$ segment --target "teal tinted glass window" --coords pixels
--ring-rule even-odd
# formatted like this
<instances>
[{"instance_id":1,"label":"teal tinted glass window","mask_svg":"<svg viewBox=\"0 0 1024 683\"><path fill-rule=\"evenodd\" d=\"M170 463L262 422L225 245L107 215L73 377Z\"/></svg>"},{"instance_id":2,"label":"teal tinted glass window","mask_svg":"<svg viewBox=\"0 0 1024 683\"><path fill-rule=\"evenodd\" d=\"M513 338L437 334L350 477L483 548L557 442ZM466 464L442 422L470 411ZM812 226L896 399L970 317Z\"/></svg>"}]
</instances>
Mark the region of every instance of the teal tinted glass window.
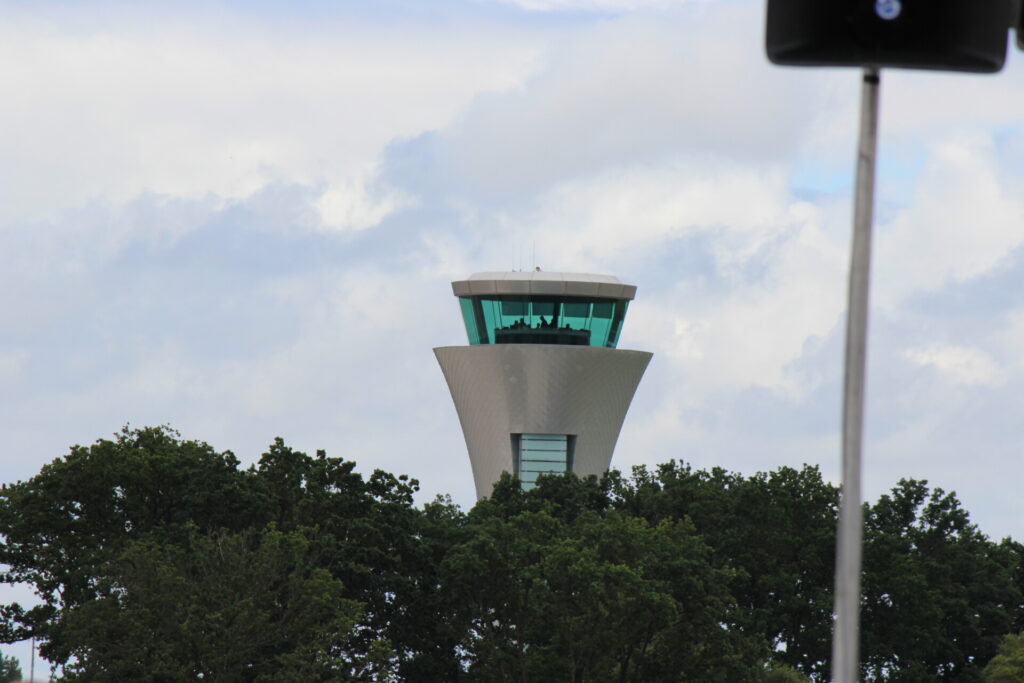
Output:
<instances>
[{"instance_id":1,"label":"teal tinted glass window","mask_svg":"<svg viewBox=\"0 0 1024 683\"><path fill-rule=\"evenodd\" d=\"M501 313L503 317L510 317L515 318L528 315L529 311L529 303L526 301L501 301Z\"/></svg>"},{"instance_id":2,"label":"teal tinted glass window","mask_svg":"<svg viewBox=\"0 0 1024 683\"><path fill-rule=\"evenodd\" d=\"M480 338L480 330L486 327L479 325L475 318L476 308L473 301L467 298L460 298L460 306L469 338L470 345L486 344L490 342L485 338Z\"/></svg>"},{"instance_id":3,"label":"teal tinted glass window","mask_svg":"<svg viewBox=\"0 0 1024 683\"><path fill-rule=\"evenodd\" d=\"M532 315L542 318L551 319L555 312L556 303L551 301L531 301L531 309Z\"/></svg>"},{"instance_id":4,"label":"teal tinted glass window","mask_svg":"<svg viewBox=\"0 0 1024 683\"><path fill-rule=\"evenodd\" d=\"M492 296L459 297L470 345L520 343L578 345L616 348L629 301L579 297L549 296L496 295Z\"/></svg>"},{"instance_id":5,"label":"teal tinted glass window","mask_svg":"<svg viewBox=\"0 0 1024 683\"><path fill-rule=\"evenodd\" d=\"M575 438L569 435L551 434L513 434L513 446L516 451L516 474L524 490L529 490L536 486L537 478L545 474L562 474L572 470L572 448Z\"/></svg>"},{"instance_id":6,"label":"teal tinted glass window","mask_svg":"<svg viewBox=\"0 0 1024 683\"><path fill-rule=\"evenodd\" d=\"M566 317L566 318L585 319L589 317L590 303L567 302L563 304L563 313Z\"/></svg>"}]
</instances>

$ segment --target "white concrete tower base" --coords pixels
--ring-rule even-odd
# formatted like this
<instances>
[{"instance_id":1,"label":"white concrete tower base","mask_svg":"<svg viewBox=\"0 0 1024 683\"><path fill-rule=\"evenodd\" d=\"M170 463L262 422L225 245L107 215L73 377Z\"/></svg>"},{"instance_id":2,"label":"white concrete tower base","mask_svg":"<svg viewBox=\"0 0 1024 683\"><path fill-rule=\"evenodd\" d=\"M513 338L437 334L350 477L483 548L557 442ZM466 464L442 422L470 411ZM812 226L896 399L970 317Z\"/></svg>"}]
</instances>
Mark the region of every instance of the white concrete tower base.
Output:
<instances>
[{"instance_id":1,"label":"white concrete tower base","mask_svg":"<svg viewBox=\"0 0 1024 683\"><path fill-rule=\"evenodd\" d=\"M581 476L600 475L607 470L627 411L652 354L648 352L595 347L535 344L494 344L435 348L434 352L448 384L466 440L478 498L488 497L503 471L515 472L511 434L563 434L576 436L572 471Z\"/></svg>"}]
</instances>

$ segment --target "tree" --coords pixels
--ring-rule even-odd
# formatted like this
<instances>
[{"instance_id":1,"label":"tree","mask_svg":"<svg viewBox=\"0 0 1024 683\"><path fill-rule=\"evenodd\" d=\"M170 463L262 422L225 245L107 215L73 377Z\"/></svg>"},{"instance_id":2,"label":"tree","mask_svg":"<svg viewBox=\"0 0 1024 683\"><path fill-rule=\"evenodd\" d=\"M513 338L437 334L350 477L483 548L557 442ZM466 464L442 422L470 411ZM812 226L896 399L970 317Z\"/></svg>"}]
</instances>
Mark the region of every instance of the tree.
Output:
<instances>
[{"instance_id":1,"label":"tree","mask_svg":"<svg viewBox=\"0 0 1024 683\"><path fill-rule=\"evenodd\" d=\"M997 655L984 667L984 678L987 683L1019 683L1024 680L1024 633L1008 634L1000 641Z\"/></svg>"},{"instance_id":2,"label":"tree","mask_svg":"<svg viewBox=\"0 0 1024 683\"><path fill-rule=\"evenodd\" d=\"M334 644L349 679L381 678L387 662L393 668L414 655L401 637L403 600L415 582L405 574L407 560L421 541L417 533L420 515L411 505L416 483L378 471L364 481L349 461L295 452L278 439L255 466L244 471L230 452L218 453L205 443L184 440L167 428L124 429L114 440L100 440L88 448L77 446L29 480L0 488L0 562L8 566L2 580L32 584L43 603L27 611L15 604L2 607L2 641L10 642L36 636L45 659L67 666L75 659L88 671L88 658L99 646L80 625L97 623L97 609L115 612L112 624L125 625L143 613L124 600L143 579L167 578L158 588L171 591L174 581L188 580L195 591L206 585L203 573L180 566L180 553L219 538L242 557L239 541L254 558L270 551L264 544L282 532L282 542L308 544L308 563L294 570L315 584L328 593L343 585L345 600L336 602L340 620L348 619L350 600L363 605L352 633ZM133 572L131 563L146 559L159 574ZM178 653L175 666L192 665ZM168 592L166 608L174 607L174 592ZM116 666L111 653L102 666Z\"/></svg>"},{"instance_id":3,"label":"tree","mask_svg":"<svg viewBox=\"0 0 1024 683\"><path fill-rule=\"evenodd\" d=\"M765 683L807 683L810 679L800 673L792 667L782 664L771 666L766 674Z\"/></svg>"},{"instance_id":4,"label":"tree","mask_svg":"<svg viewBox=\"0 0 1024 683\"><path fill-rule=\"evenodd\" d=\"M974 526L954 495L937 488L931 492L924 481L902 480L888 495L882 495L874 505L868 506L865 522L865 559L862 646L864 677L865 681L982 681L981 668L995 655L1001 638L1011 630L1020 611L1021 593L1013 578L1020 558L1009 544L994 544Z\"/></svg>"},{"instance_id":5,"label":"tree","mask_svg":"<svg viewBox=\"0 0 1024 683\"><path fill-rule=\"evenodd\" d=\"M284 680L336 680L345 671L339 655L360 612L358 604L344 598L343 585L311 558L309 535L315 533L285 533L272 529L264 533L193 533L185 544L159 544L149 541L132 542L104 573L97 590L101 596L66 615L64 637L72 645L72 659L65 667L64 681L122 680L143 681L184 681L202 679L234 683Z\"/></svg>"},{"instance_id":6,"label":"tree","mask_svg":"<svg viewBox=\"0 0 1024 683\"><path fill-rule=\"evenodd\" d=\"M461 646L469 622L461 586L445 583L444 564L448 551L467 540L466 515L447 498L443 497L425 505L410 533L417 541L407 545L403 561L405 580L401 591L395 593L393 605L396 616L389 628L390 638L400 646L401 658L397 667L400 680L419 681L455 681L463 678L463 661Z\"/></svg>"},{"instance_id":7,"label":"tree","mask_svg":"<svg viewBox=\"0 0 1024 683\"><path fill-rule=\"evenodd\" d=\"M436 578L431 577L442 557L449 519L444 509L433 508L434 515L426 515L412 505L418 482L377 470L364 480L351 461L329 457L321 450L312 457L293 449L277 438L252 471L261 523L272 523L285 532L314 526L319 532L311 542L322 566L345 585L346 595L364 607L345 652L353 679L383 680L382 676L437 675L458 666L454 649L459 639L451 635L449 625L426 608L439 608ZM390 669L382 673L385 658Z\"/></svg>"},{"instance_id":8,"label":"tree","mask_svg":"<svg viewBox=\"0 0 1024 683\"><path fill-rule=\"evenodd\" d=\"M614 476L611 488L615 508L655 523L664 519L691 520L699 536L711 548L716 566L732 570L729 588L737 603L737 627L767 644L778 661L795 667L806 674L822 678L828 675L831 637L832 590L838 489L824 482L817 468L806 466L800 470L785 467L747 477L717 468L707 471L695 471L687 465L673 461L659 466L654 474L639 466L629 480Z\"/></svg>"},{"instance_id":9,"label":"tree","mask_svg":"<svg viewBox=\"0 0 1024 683\"><path fill-rule=\"evenodd\" d=\"M444 561L447 583L459 589L471 621L463 645L469 679L484 681L667 681L674 680L737 681L760 680L763 647L729 626L736 617L727 586L729 574L711 565L711 552L686 521L665 520L656 525L615 511L595 511L563 504L580 498L571 487L590 487L594 482L576 482L566 476L560 483L518 495L501 489L499 500L483 501L470 512L468 541L453 548ZM550 498L558 491L569 496L558 505Z\"/></svg>"},{"instance_id":10,"label":"tree","mask_svg":"<svg viewBox=\"0 0 1024 683\"><path fill-rule=\"evenodd\" d=\"M3 656L0 652L0 683L14 683L21 680L22 674L18 660L14 657Z\"/></svg>"},{"instance_id":11,"label":"tree","mask_svg":"<svg viewBox=\"0 0 1024 683\"><path fill-rule=\"evenodd\" d=\"M443 498L417 509L415 480L377 470L364 478L351 461L295 451L278 438L252 467L242 469L235 457L162 428L125 429L113 439L75 447L28 480L0 487L0 562L3 582L28 582L42 601L36 608L0 605L0 642L36 637L45 658L64 667L68 680L190 680L487 681L825 681L828 677L837 489L823 481L816 468L787 468L745 476L717 468L706 472L675 461L625 477L614 471L603 477L543 476L529 492L507 475L467 514ZM992 676L1016 656L1000 639L1024 628L1024 546L1009 539L994 544L975 527L954 496L916 481L904 481L866 509L863 646L865 682L982 681L982 665Z\"/></svg>"},{"instance_id":12,"label":"tree","mask_svg":"<svg viewBox=\"0 0 1024 683\"><path fill-rule=\"evenodd\" d=\"M101 440L89 447L74 446L68 455L43 467L40 473L28 481L0 487L0 563L7 566L3 581L32 584L43 604L26 611L14 604L4 607L3 642L12 642L34 636L41 642L40 653L51 662L66 663L74 650L64 636L65 616L101 597L101 580L110 562L121 554L130 543L144 539L160 543L184 542L194 530L204 533L220 529L237 530L250 526L252 506L244 472L239 472L237 459L229 452L219 454L206 444L181 440L175 432L165 428L125 429L113 440Z\"/></svg>"}]
</instances>

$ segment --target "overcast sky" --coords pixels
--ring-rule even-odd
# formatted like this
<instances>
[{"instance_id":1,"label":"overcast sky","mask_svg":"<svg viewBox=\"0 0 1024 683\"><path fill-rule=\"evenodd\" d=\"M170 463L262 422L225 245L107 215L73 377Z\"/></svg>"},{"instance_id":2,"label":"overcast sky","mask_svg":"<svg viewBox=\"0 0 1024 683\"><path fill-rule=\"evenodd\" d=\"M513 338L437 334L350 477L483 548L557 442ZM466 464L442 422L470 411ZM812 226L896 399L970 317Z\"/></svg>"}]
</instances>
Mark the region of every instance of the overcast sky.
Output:
<instances>
[{"instance_id":1,"label":"overcast sky","mask_svg":"<svg viewBox=\"0 0 1024 683\"><path fill-rule=\"evenodd\" d=\"M458 420L431 347L467 343L449 282L477 271L523 268L610 273L638 287L619 345L655 353L624 426L612 465L622 469L676 459L749 473L811 462L834 482L838 472L841 349L859 77L855 71L771 67L763 53L763 3L745 0L350 0L337 2L6 3L0 31L0 414L4 448L0 481L26 479L67 450L132 426L166 424L252 463L276 435L297 448L353 459L364 473L379 468L419 478L424 501L445 492L465 508L474 502L472 479ZM994 76L884 72L865 459L866 495L873 498L907 476L956 492L985 533L1024 539L1024 357L1024 63L1011 51L1005 72Z\"/></svg>"}]
</instances>

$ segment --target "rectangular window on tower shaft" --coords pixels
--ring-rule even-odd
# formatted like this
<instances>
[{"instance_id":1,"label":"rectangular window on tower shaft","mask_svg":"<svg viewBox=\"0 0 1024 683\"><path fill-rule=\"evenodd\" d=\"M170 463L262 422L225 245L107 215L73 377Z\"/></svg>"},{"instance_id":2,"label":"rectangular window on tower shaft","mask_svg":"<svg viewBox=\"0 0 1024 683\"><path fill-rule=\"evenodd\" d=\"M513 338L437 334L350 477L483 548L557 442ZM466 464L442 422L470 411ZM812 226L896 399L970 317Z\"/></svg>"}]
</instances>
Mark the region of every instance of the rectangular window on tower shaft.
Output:
<instances>
[{"instance_id":1,"label":"rectangular window on tower shaft","mask_svg":"<svg viewBox=\"0 0 1024 683\"><path fill-rule=\"evenodd\" d=\"M515 456L516 474L524 490L530 490L536 486L537 478L543 474L561 474L572 471L572 459L576 436L560 434L513 434L512 441Z\"/></svg>"}]
</instances>

